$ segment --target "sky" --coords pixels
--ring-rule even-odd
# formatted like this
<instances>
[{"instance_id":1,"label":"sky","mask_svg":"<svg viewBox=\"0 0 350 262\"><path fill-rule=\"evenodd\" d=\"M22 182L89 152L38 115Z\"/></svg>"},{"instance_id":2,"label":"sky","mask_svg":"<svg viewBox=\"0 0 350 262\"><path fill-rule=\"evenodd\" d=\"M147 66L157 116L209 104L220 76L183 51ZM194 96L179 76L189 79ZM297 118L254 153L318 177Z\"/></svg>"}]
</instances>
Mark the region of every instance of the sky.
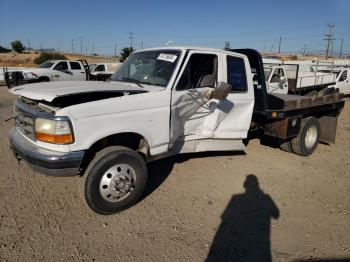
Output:
<instances>
[{"instance_id":1,"label":"sky","mask_svg":"<svg viewBox=\"0 0 350 262\"><path fill-rule=\"evenodd\" d=\"M342 37L343 39L343 52L350 54L350 0L321 0L317 1L295 0L286 1L266 0L223 1L219 0L183 1L170 1L166 0L156 1L149 0L145 1L79 0L44 0L40 1L30 0L0 0L0 45L8 47L13 40L20 40L25 45L34 48L53 48L66 52L73 52L72 43L75 52L80 53L81 43L83 52L110 55L114 54L115 44L119 53L122 47L130 46L129 32L133 32L133 47L137 49L162 46L171 40L173 45L184 45L214 47L223 48L225 41L229 41L232 48L254 48L260 51L277 51L281 36L281 52L300 52L302 48L306 47L307 52L324 52L328 43L323 40L328 31L327 24L334 24L334 34L333 51L335 55L339 53Z\"/></svg>"}]
</instances>

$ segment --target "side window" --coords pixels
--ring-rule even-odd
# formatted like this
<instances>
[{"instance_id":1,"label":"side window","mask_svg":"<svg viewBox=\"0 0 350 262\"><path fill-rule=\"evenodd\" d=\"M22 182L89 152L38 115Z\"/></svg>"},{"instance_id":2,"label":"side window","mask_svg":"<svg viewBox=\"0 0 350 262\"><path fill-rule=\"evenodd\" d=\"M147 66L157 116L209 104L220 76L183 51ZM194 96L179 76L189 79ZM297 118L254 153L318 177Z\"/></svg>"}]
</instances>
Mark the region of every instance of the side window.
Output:
<instances>
[{"instance_id":1,"label":"side window","mask_svg":"<svg viewBox=\"0 0 350 262\"><path fill-rule=\"evenodd\" d=\"M74 70L81 70L81 68L80 63L76 62L70 62L71 69Z\"/></svg>"},{"instance_id":2,"label":"side window","mask_svg":"<svg viewBox=\"0 0 350 262\"><path fill-rule=\"evenodd\" d=\"M275 69L274 69L270 82L273 83L278 83L280 79L280 75L281 77L280 72L281 70L277 68Z\"/></svg>"},{"instance_id":3,"label":"side window","mask_svg":"<svg viewBox=\"0 0 350 262\"><path fill-rule=\"evenodd\" d=\"M67 62L59 62L54 68L54 70L58 70L60 71L65 70L69 69L68 68Z\"/></svg>"},{"instance_id":4,"label":"side window","mask_svg":"<svg viewBox=\"0 0 350 262\"><path fill-rule=\"evenodd\" d=\"M177 85L176 90L185 90L194 88L207 87L214 87L217 81L217 56L209 54L192 54L189 60Z\"/></svg>"},{"instance_id":5,"label":"side window","mask_svg":"<svg viewBox=\"0 0 350 262\"><path fill-rule=\"evenodd\" d=\"M95 68L94 72L100 72L105 71L105 66L103 65L99 65Z\"/></svg>"},{"instance_id":6,"label":"side window","mask_svg":"<svg viewBox=\"0 0 350 262\"><path fill-rule=\"evenodd\" d=\"M244 59L230 56L227 56L227 75L228 79L227 81L232 87L231 92L243 92L247 91L247 83L245 66Z\"/></svg>"},{"instance_id":7,"label":"side window","mask_svg":"<svg viewBox=\"0 0 350 262\"><path fill-rule=\"evenodd\" d=\"M347 78L347 70L345 70L342 74L339 79L340 82L345 81Z\"/></svg>"}]
</instances>

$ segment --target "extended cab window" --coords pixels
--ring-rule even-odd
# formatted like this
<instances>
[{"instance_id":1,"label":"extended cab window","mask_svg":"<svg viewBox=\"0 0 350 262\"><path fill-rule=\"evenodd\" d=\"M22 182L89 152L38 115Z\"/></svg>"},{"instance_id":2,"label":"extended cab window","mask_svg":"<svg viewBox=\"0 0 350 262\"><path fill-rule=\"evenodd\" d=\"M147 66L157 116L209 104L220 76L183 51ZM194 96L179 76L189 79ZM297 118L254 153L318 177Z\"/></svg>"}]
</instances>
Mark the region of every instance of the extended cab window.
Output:
<instances>
[{"instance_id":1,"label":"extended cab window","mask_svg":"<svg viewBox=\"0 0 350 262\"><path fill-rule=\"evenodd\" d=\"M217 56L209 54L193 54L190 58L177 85L176 90L184 90L193 88L208 87L214 87L217 81Z\"/></svg>"},{"instance_id":2,"label":"extended cab window","mask_svg":"<svg viewBox=\"0 0 350 262\"><path fill-rule=\"evenodd\" d=\"M81 68L80 63L76 62L70 62L71 69L74 70L81 70Z\"/></svg>"},{"instance_id":3,"label":"extended cab window","mask_svg":"<svg viewBox=\"0 0 350 262\"><path fill-rule=\"evenodd\" d=\"M232 87L231 92L243 92L247 91L247 83L245 66L244 59L236 57L228 56L227 57L227 72L228 82Z\"/></svg>"},{"instance_id":4,"label":"extended cab window","mask_svg":"<svg viewBox=\"0 0 350 262\"><path fill-rule=\"evenodd\" d=\"M54 70L58 70L60 71L65 70L69 69L68 68L67 62L59 62L54 68Z\"/></svg>"},{"instance_id":5,"label":"extended cab window","mask_svg":"<svg viewBox=\"0 0 350 262\"><path fill-rule=\"evenodd\" d=\"M94 72L100 72L105 71L105 66L103 65L99 65L95 68Z\"/></svg>"}]
</instances>

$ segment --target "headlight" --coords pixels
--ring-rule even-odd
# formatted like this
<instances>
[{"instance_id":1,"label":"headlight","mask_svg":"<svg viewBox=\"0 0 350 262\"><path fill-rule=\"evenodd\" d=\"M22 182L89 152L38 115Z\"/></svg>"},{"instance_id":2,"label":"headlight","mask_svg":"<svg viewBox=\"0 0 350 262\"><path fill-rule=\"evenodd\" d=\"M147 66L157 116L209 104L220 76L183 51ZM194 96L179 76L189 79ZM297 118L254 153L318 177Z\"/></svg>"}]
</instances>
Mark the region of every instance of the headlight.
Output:
<instances>
[{"instance_id":1,"label":"headlight","mask_svg":"<svg viewBox=\"0 0 350 262\"><path fill-rule=\"evenodd\" d=\"M32 72L24 72L23 74L24 78L29 80L32 79L37 79L38 77L39 76Z\"/></svg>"},{"instance_id":2,"label":"headlight","mask_svg":"<svg viewBox=\"0 0 350 262\"><path fill-rule=\"evenodd\" d=\"M69 144L74 142L72 141L74 141L72 132L69 121L65 120L52 120L40 118L35 119L35 134L36 140L49 143L60 144Z\"/></svg>"}]
</instances>

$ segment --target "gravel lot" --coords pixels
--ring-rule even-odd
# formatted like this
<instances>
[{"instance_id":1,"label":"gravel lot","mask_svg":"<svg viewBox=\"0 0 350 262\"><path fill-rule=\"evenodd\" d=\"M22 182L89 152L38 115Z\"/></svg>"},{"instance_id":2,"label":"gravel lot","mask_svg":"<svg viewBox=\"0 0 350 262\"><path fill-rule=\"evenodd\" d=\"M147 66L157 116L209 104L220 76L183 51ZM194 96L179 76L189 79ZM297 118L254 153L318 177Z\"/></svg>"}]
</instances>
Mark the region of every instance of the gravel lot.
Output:
<instances>
[{"instance_id":1,"label":"gravel lot","mask_svg":"<svg viewBox=\"0 0 350 262\"><path fill-rule=\"evenodd\" d=\"M4 86L0 88L0 261L195 261L209 261L230 260L255 261L259 258L269 259L270 254L274 261L298 261L311 259L350 258L350 98L346 99L346 106L341 115L338 127L337 144L329 146L322 143L311 157L304 158L262 145L256 139L249 141L247 154L236 153L188 155L161 160L150 165L150 180L145 197L139 204L117 215L101 216L93 213L85 207L77 191L81 177L63 178L46 177L35 173L23 164L19 165L10 153L7 135L14 121L3 122L6 118L11 117L14 98Z\"/></svg>"}]
</instances>

